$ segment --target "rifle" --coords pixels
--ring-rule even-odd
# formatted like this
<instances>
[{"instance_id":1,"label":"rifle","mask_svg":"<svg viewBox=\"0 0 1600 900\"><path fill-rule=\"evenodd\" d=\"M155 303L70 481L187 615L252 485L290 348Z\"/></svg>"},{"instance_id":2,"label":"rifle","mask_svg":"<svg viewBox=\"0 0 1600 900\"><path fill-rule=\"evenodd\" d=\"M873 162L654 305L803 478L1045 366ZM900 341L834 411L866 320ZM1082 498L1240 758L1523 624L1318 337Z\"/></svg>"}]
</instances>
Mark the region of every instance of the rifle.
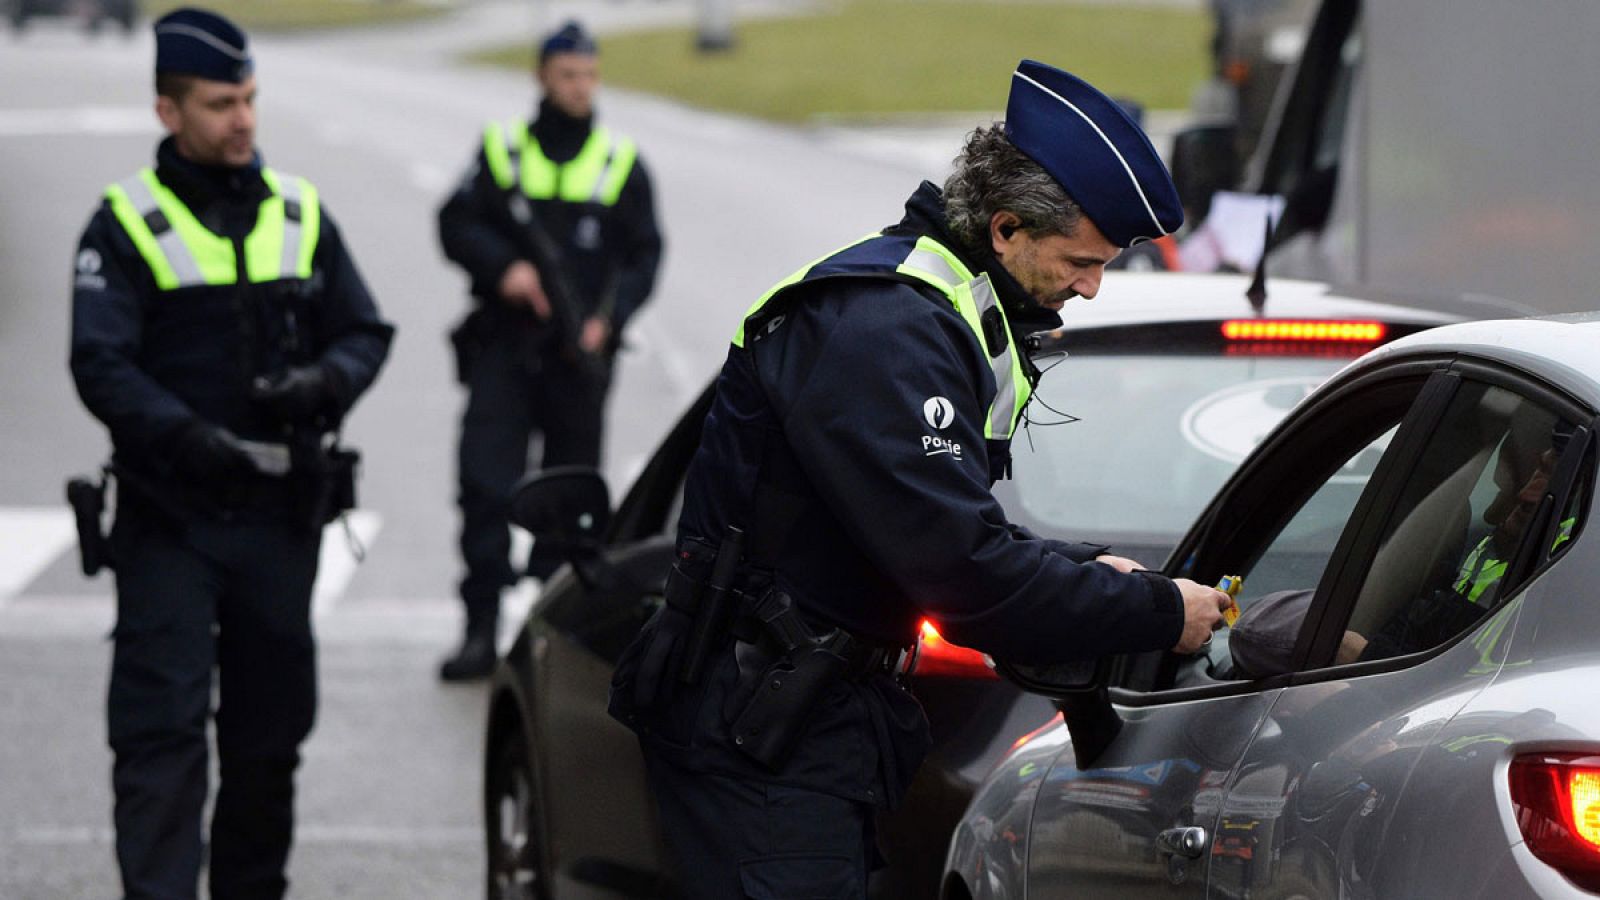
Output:
<instances>
[{"instance_id":1,"label":"rifle","mask_svg":"<svg viewBox=\"0 0 1600 900\"><path fill-rule=\"evenodd\" d=\"M580 344L585 318L580 294L576 289L566 266L562 249L535 214L527 198L513 189L507 200L510 215L523 239L523 248L537 269L551 308L550 326L555 330L557 354L590 375L603 375L604 361L598 353L585 352Z\"/></svg>"}]
</instances>

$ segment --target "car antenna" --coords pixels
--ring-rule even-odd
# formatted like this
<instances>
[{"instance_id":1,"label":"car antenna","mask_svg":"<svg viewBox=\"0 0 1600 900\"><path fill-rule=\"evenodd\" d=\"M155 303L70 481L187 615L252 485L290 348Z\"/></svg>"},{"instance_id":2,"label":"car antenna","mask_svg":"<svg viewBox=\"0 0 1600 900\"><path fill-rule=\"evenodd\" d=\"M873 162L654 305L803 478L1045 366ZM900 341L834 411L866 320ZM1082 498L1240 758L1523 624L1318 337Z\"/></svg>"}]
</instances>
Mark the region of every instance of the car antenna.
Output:
<instances>
[{"instance_id":1,"label":"car antenna","mask_svg":"<svg viewBox=\"0 0 1600 900\"><path fill-rule=\"evenodd\" d=\"M1264 313L1264 306L1267 298L1266 279L1267 260L1273 234L1273 222L1270 208L1265 215L1265 232L1261 254L1251 283L1247 289L1246 296L1255 312L1258 316Z\"/></svg>"}]
</instances>

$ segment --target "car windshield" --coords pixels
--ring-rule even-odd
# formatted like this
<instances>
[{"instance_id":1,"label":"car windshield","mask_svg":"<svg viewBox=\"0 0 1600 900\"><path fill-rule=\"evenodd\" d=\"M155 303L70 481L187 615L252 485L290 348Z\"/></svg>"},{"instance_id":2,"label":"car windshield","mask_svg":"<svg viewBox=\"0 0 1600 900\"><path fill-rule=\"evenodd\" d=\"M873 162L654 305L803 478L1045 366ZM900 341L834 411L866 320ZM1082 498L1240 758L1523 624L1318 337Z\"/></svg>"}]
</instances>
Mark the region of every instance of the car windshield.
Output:
<instances>
[{"instance_id":1,"label":"car windshield","mask_svg":"<svg viewBox=\"0 0 1600 900\"><path fill-rule=\"evenodd\" d=\"M1047 372L1027 413L1029 423L1013 442L1013 481L998 484L996 490L1011 517L1044 535L1071 540L1090 540L1165 552L1173 546L1240 462L1301 399L1350 360L1345 356L1168 355L1121 354L1039 360ZM1161 559L1140 560L1155 566Z\"/></svg>"}]
</instances>

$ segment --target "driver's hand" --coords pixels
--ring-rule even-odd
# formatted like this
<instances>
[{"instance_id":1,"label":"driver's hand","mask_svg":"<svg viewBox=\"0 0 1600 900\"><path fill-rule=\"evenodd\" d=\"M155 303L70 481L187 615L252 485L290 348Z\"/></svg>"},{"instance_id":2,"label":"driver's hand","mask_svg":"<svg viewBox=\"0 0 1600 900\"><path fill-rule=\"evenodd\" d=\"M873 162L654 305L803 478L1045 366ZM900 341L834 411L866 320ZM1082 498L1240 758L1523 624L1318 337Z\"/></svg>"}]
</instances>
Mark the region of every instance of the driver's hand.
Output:
<instances>
[{"instance_id":1,"label":"driver's hand","mask_svg":"<svg viewBox=\"0 0 1600 900\"><path fill-rule=\"evenodd\" d=\"M1184 623L1180 641L1172 648L1175 653L1188 654L1195 653L1210 639L1212 632L1221 627L1223 621L1222 612L1231 602L1229 595L1219 590L1190 580L1191 579L1173 579L1182 594L1184 609Z\"/></svg>"}]
</instances>

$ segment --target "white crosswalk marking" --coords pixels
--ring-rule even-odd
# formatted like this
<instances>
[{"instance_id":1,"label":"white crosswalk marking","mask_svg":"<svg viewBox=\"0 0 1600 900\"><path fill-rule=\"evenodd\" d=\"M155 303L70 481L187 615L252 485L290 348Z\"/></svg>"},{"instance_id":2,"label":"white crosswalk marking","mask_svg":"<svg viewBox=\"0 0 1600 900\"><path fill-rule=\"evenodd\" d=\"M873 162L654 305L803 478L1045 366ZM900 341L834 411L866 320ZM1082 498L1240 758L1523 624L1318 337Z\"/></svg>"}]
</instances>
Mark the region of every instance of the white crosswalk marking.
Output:
<instances>
[{"instance_id":1,"label":"white crosswalk marking","mask_svg":"<svg viewBox=\"0 0 1600 900\"><path fill-rule=\"evenodd\" d=\"M0 610L20 593L49 566L65 553L75 552L76 530L71 510L46 507L0 507ZM360 563L352 546L370 549L382 528L382 517L378 512L362 510L348 515L348 534L345 524L337 521L324 528L319 572L313 591L313 608L316 615L327 614L343 594Z\"/></svg>"},{"instance_id":2,"label":"white crosswalk marking","mask_svg":"<svg viewBox=\"0 0 1600 900\"><path fill-rule=\"evenodd\" d=\"M370 549L382 526L382 516L375 511L361 510L348 513L343 522L335 521L324 528L318 574L313 590L313 615L319 617L327 614L342 595L360 563L357 554L363 554Z\"/></svg>"},{"instance_id":3,"label":"white crosswalk marking","mask_svg":"<svg viewBox=\"0 0 1600 900\"><path fill-rule=\"evenodd\" d=\"M160 133L160 125L149 105L134 107L99 107L93 106L35 109L0 109L0 137L46 137L50 136L146 134L155 135Z\"/></svg>"},{"instance_id":4,"label":"white crosswalk marking","mask_svg":"<svg viewBox=\"0 0 1600 900\"><path fill-rule=\"evenodd\" d=\"M64 551L74 546L76 538L74 520L70 510L46 507L0 507L0 609Z\"/></svg>"}]
</instances>

